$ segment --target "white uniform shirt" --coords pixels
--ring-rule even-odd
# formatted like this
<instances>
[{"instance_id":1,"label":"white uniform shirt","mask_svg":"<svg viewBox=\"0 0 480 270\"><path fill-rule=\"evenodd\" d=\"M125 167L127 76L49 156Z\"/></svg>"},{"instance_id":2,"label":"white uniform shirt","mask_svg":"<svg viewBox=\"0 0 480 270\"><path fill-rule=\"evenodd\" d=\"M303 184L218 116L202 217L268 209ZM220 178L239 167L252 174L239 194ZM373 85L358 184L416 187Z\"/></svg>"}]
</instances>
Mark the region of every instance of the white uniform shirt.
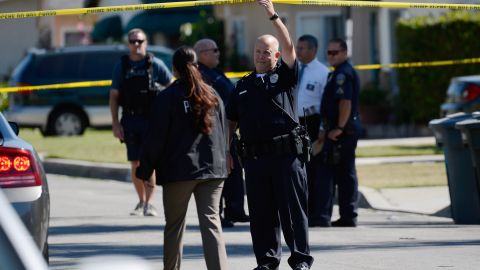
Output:
<instances>
[{"instance_id":1,"label":"white uniform shirt","mask_svg":"<svg viewBox=\"0 0 480 270\"><path fill-rule=\"evenodd\" d=\"M298 97L297 110L297 114L300 118L304 116L304 107L306 115L307 116L320 113L320 109L321 101L324 89L327 82L327 78L330 71L325 65L321 63L316 59L307 64L304 69L302 77L298 84L297 89ZM299 61L299 72L300 74L301 64Z\"/></svg>"}]
</instances>

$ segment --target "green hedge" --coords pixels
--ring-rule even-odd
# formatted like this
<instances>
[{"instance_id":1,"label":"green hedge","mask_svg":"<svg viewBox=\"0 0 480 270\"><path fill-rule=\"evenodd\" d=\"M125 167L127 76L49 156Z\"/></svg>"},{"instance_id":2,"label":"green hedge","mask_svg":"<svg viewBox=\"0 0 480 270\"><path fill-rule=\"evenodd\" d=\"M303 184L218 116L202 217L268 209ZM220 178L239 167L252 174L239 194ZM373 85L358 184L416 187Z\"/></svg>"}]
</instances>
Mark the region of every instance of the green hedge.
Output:
<instances>
[{"instance_id":1,"label":"green hedge","mask_svg":"<svg viewBox=\"0 0 480 270\"><path fill-rule=\"evenodd\" d=\"M480 57L480 13L450 12L439 17L425 16L412 18L407 20L400 20L396 26L398 46L398 62L436 61L441 60L472 58ZM398 122L424 124L430 120L439 117L440 105L444 102L447 88L452 77L464 75L480 74L480 64L464 64L449 66L399 69L398 83L400 91L397 97L396 110Z\"/></svg>"}]
</instances>

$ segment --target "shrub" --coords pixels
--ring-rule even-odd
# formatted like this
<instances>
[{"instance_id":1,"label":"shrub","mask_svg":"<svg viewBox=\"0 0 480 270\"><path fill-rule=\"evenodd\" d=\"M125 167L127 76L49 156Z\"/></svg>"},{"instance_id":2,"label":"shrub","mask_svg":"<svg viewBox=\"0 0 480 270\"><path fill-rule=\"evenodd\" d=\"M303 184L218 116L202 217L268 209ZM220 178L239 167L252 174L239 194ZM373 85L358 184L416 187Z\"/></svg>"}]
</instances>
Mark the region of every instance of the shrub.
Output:
<instances>
[{"instance_id":1,"label":"shrub","mask_svg":"<svg viewBox=\"0 0 480 270\"><path fill-rule=\"evenodd\" d=\"M480 14L454 11L438 17L424 16L399 21L396 26L398 45L398 62L436 61L441 60L476 58L480 56L480 42L478 42L478 33L480 33ZM480 64L462 64L449 66L399 69L398 83L400 90L397 98L396 109L397 119L401 122L405 123L426 124L431 118L436 118L440 115L439 110L440 104L444 101L447 88L452 77L462 75L480 74Z\"/></svg>"}]
</instances>

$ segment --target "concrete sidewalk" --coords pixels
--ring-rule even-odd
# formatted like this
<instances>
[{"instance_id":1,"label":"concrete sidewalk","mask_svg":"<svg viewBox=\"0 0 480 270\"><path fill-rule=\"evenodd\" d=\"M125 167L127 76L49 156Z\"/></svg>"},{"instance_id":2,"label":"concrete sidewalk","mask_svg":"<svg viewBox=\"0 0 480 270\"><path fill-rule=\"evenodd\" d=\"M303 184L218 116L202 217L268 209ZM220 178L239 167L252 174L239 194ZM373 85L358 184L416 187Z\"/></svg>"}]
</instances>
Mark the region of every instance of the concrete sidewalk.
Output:
<instances>
[{"instance_id":1,"label":"concrete sidewalk","mask_svg":"<svg viewBox=\"0 0 480 270\"><path fill-rule=\"evenodd\" d=\"M450 201L448 191L448 187L435 187L396 189L383 189L378 191L367 187L360 187L360 207L373 209L393 211L450 217L449 209ZM59 159L45 159L43 163L47 173L100 179L108 179L122 181L131 181L129 164L106 163L82 161ZM380 157L368 158L356 158L357 165L371 165L391 163L443 162L444 158L443 155L429 155L425 156ZM434 137L422 137L420 138L386 139L366 140L359 140L359 147L381 146L394 145L426 145L435 143Z\"/></svg>"}]
</instances>

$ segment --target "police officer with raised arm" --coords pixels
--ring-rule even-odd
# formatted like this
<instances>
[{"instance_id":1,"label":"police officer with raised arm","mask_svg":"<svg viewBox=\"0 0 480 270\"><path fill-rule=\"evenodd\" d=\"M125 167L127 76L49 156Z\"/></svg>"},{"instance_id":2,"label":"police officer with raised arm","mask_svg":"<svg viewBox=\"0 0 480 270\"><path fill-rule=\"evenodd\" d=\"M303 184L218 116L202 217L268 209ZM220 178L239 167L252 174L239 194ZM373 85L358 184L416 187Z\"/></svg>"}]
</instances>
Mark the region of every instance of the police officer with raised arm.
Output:
<instances>
[{"instance_id":1,"label":"police officer with raised arm","mask_svg":"<svg viewBox=\"0 0 480 270\"><path fill-rule=\"evenodd\" d=\"M225 206L224 210L222 202L220 206L220 213L224 215L221 218L222 227L226 228L233 227L235 222L248 222L249 218L244 209L244 199L245 195L244 182L242 170L236 150L236 145L238 141L236 134L233 134L233 140L230 146L234 165L228 177L225 181L223 189L222 196ZM227 104L230 96L234 89L234 85L225 75L222 71L217 68L219 63L220 53L219 49L215 41L211 39L205 38L195 42L194 49L198 57L198 67L205 81L215 89L222 99L225 105Z\"/></svg>"},{"instance_id":2,"label":"police officer with raised arm","mask_svg":"<svg viewBox=\"0 0 480 270\"><path fill-rule=\"evenodd\" d=\"M277 34L277 38L271 35L262 35L256 41L254 49L255 70L238 82L227 106L227 117L230 121L230 135L238 124L242 143L241 152L243 158L246 178L248 204L251 221L250 225L253 247L257 262L256 270L279 269L281 257L281 230L291 253L288 263L293 270L309 270L314 260L310 253L308 239L307 198L307 185L304 168L305 158L309 153L306 131L299 126L296 111L296 96L295 92L298 76L298 70L294 45L285 26L275 11L271 0L256 0L264 8ZM282 49L282 55L279 50L280 45Z\"/></svg>"},{"instance_id":3,"label":"police officer with raised arm","mask_svg":"<svg viewBox=\"0 0 480 270\"><path fill-rule=\"evenodd\" d=\"M319 196L314 197L314 206L310 214L310 221L329 227L332 213L335 186L338 186L338 199L340 215L340 219L331 223L332 226L347 227L355 227L357 223L358 193L358 182L355 165L355 151L361 130L360 120L358 114L358 101L360 86L358 75L348 60L347 46L345 41L341 39L333 39L328 43L327 60L334 69L329 75L327 84L324 91L321 108L322 127L325 131L319 136L319 140L325 140L322 152L322 163L319 169L320 179L318 189L312 192Z\"/></svg>"},{"instance_id":4,"label":"police officer with raised arm","mask_svg":"<svg viewBox=\"0 0 480 270\"><path fill-rule=\"evenodd\" d=\"M112 129L114 136L126 144L127 152L127 159L131 162L132 180L139 200L132 212L129 214L139 216L156 216L157 213L151 202L155 189L145 187L143 181L137 178L134 173L139 163L139 151L147 131L148 122L152 112L153 100L160 90L162 86L168 86L172 80L172 76L170 72L163 62L146 51L147 45L147 36L143 30L136 28L129 31L128 35L128 42L129 54L123 56L114 68L109 102L112 119ZM154 186L155 180L153 174L150 179L150 186ZM122 116L121 121L119 121L119 107L122 107Z\"/></svg>"}]
</instances>

